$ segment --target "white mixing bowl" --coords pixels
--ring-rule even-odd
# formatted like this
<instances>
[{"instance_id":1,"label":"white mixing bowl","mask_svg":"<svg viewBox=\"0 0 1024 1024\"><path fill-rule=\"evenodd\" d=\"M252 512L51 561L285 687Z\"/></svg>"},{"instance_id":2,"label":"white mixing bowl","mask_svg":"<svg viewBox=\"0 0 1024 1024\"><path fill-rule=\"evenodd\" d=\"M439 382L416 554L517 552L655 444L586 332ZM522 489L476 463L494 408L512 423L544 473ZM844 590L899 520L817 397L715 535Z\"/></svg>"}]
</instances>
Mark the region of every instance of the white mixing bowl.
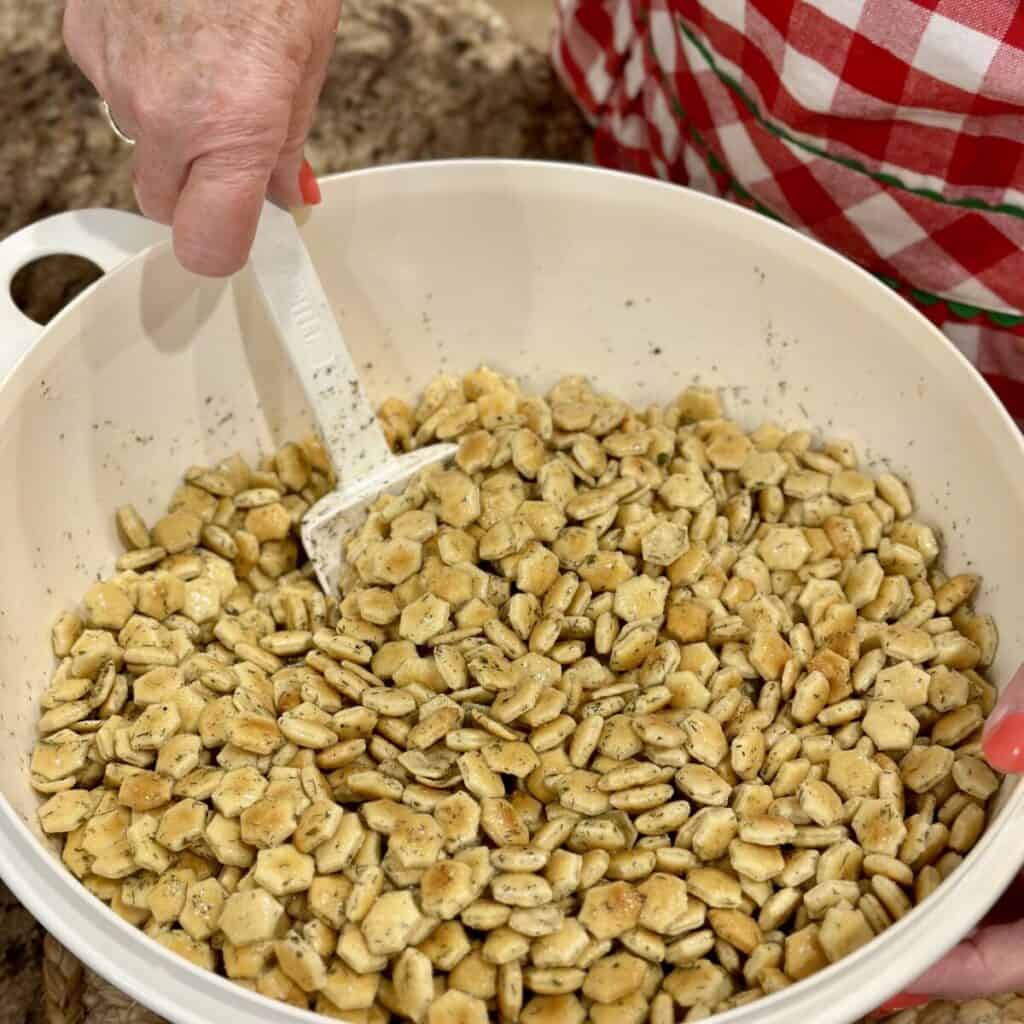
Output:
<instances>
[{"instance_id":1,"label":"white mixing bowl","mask_svg":"<svg viewBox=\"0 0 1024 1024\"><path fill-rule=\"evenodd\" d=\"M992 678L1004 686L1024 651L1024 551L1024 452L1018 432L979 377L947 342L905 303L850 263L787 229L733 206L648 180L579 168L497 162L462 162L400 167L341 176L323 182L324 203L305 223L304 234L373 396L413 396L439 370L462 372L484 361L541 389L567 373L583 373L627 400L643 404L668 400L693 381L724 387L731 411L748 425L768 417L854 439L868 459L910 476L922 517L942 528L949 566L983 573L982 605L1002 626L1002 645ZM50 622L116 559L113 508L132 500L150 517L163 507L184 468L241 450L251 455L306 428L307 412L247 272L227 283L198 280L181 271L166 242L120 265L41 333L0 297L0 377L23 345L28 351L0 386L0 679L0 720L9 750L0 767L0 873L19 898L62 943L121 989L176 1024L312 1021L314 1016L271 1003L170 955L109 912L69 875L40 836L27 771L40 695L53 668L48 639ZM811 979L721 1018L722 1023L850 1022L897 991L970 930L1014 876L1024 858L1024 792L1007 782L999 812L977 847L935 896L870 945ZM107 267L154 233L125 215L94 212L60 216L0 245L0 283L32 255L60 250L97 255Z\"/></svg>"}]
</instances>

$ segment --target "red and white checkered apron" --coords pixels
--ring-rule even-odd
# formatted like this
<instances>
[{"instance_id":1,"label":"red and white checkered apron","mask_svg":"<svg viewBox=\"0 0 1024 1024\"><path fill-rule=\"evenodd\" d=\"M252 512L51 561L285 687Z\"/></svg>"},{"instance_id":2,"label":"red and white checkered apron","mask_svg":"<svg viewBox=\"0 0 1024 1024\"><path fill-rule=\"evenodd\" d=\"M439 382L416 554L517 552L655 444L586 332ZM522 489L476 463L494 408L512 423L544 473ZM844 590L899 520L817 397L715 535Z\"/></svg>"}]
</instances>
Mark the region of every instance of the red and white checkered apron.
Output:
<instances>
[{"instance_id":1,"label":"red and white checkered apron","mask_svg":"<svg viewBox=\"0 0 1024 1024\"><path fill-rule=\"evenodd\" d=\"M1015 418L1024 423L1024 5L1015 0L560 0L560 30L554 43L554 62L596 127L595 156L604 165L679 182L751 206L833 246L893 286L943 330L979 368Z\"/></svg>"}]
</instances>

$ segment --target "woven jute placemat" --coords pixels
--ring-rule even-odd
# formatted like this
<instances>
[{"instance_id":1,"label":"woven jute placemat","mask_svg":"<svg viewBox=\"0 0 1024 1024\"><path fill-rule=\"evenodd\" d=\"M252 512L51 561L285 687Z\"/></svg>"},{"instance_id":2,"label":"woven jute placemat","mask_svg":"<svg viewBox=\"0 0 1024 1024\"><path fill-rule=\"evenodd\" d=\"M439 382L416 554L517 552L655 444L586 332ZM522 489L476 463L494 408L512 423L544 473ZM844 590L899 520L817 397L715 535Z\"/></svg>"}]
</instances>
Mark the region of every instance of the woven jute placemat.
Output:
<instances>
[{"instance_id":1,"label":"woven jute placemat","mask_svg":"<svg viewBox=\"0 0 1024 1024\"><path fill-rule=\"evenodd\" d=\"M319 174L409 160L466 156L496 156L575 161L583 158L588 137L582 119L559 87L544 55L518 38L484 0L349 0L309 147L310 158ZM95 94L64 53L59 35L60 0L0 0L0 94L4 97L6 133L0 144L0 237L48 214L91 205L134 210L128 153L113 137L97 106ZM161 1024L160 1019L89 970L51 936L45 935L0 885L0 1024ZM36 319L44 323L98 275L80 261L66 260L29 269L16 282L16 299ZM892 1024L1007 1024L1024 1021L1024 998L1008 997L957 1004L943 1002L888 1018Z\"/></svg>"}]
</instances>

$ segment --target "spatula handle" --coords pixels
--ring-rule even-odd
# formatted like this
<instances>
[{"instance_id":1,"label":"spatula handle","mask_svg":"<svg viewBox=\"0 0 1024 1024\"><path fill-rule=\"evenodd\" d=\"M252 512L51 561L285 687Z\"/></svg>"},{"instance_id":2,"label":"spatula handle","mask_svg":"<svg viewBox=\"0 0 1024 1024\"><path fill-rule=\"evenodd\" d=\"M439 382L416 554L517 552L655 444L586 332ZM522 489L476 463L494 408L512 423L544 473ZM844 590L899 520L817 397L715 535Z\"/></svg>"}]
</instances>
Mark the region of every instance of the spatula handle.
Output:
<instances>
[{"instance_id":1,"label":"spatula handle","mask_svg":"<svg viewBox=\"0 0 1024 1024\"><path fill-rule=\"evenodd\" d=\"M264 208L251 255L251 263L269 311L303 387L339 480L354 481L394 459L369 398L363 389L353 361L294 218L290 213L268 202Z\"/></svg>"}]
</instances>

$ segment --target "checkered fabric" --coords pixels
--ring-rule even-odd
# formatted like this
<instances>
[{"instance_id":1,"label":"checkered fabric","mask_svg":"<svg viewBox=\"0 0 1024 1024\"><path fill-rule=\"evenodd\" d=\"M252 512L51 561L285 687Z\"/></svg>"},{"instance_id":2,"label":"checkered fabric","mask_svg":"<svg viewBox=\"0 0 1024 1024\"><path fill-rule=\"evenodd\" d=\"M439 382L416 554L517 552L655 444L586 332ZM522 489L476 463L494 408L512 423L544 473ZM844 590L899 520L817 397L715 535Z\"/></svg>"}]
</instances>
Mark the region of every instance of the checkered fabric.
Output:
<instances>
[{"instance_id":1,"label":"checkered fabric","mask_svg":"<svg viewBox=\"0 0 1024 1024\"><path fill-rule=\"evenodd\" d=\"M1018 421L1024 419L1024 6L1014 0L560 0L560 27L553 50L556 67L596 127L596 159L607 166L660 177L729 198L768 214L843 252L905 295L975 363Z\"/></svg>"}]
</instances>

